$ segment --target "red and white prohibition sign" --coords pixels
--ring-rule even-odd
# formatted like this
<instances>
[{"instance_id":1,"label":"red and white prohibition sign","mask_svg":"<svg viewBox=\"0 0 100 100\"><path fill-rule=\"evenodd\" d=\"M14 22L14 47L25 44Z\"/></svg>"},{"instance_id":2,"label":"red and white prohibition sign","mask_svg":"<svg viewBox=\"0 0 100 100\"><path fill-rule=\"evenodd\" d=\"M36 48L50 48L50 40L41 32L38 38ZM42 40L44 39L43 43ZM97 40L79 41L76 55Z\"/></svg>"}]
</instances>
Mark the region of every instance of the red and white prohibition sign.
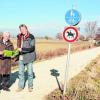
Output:
<instances>
[{"instance_id":1,"label":"red and white prohibition sign","mask_svg":"<svg viewBox=\"0 0 100 100\"><path fill-rule=\"evenodd\" d=\"M76 28L71 26L66 28L65 29L63 33L63 37L65 41L70 42L75 42L73 41L77 40L78 36L78 32Z\"/></svg>"}]
</instances>

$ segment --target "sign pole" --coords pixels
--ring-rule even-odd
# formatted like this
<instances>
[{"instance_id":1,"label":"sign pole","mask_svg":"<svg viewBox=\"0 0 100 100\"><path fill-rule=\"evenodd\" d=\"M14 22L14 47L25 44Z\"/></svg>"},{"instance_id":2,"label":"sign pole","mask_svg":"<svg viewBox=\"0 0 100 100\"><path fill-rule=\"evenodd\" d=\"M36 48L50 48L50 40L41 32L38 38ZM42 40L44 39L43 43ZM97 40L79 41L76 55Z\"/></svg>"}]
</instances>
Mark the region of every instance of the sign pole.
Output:
<instances>
[{"instance_id":1,"label":"sign pole","mask_svg":"<svg viewBox=\"0 0 100 100\"><path fill-rule=\"evenodd\" d=\"M64 40L68 42L68 50L67 59L65 71L64 84L64 88L63 95L65 95L66 91L67 88L68 90L68 85L67 85L69 78L69 73L70 61L70 57L71 47L71 43L73 43L78 37L78 33L77 29L71 26L69 27L68 27L64 30L63 35Z\"/></svg>"},{"instance_id":2,"label":"sign pole","mask_svg":"<svg viewBox=\"0 0 100 100\"><path fill-rule=\"evenodd\" d=\"M63 95L65 95L66 89L68 89L67 83L68 83L69 70L68 70L70 66L70 57L71 45L72 44L68 43L68 50L67 59L66 66L65 75L64 84L64 88Z\"/></svg>"},{"instance_id":3,"label":"sign pole","mask_svg":"<svg viewBox=\"0 0 100 100\"><path fill-rule=\"evenodd\" d=\"M65 28L64 33L63 31L63 36L64 40L68 42L68 50L67 59L65 71L64 84L64 88L63 95L65 95L66 91L67 88L68 90L68 85L67 85L69 78L69 74L70 60L71 45L72 41L73 43L76 39L77 41L78 36L78 32L76 28L75 28L71 26L75 26L78 25L81 20L81 15L77 10L73 9L72 9L68 11L67 12L65 16L65 19L68 25L69 23L70 27Z\"/></svg>"}]
</instances>

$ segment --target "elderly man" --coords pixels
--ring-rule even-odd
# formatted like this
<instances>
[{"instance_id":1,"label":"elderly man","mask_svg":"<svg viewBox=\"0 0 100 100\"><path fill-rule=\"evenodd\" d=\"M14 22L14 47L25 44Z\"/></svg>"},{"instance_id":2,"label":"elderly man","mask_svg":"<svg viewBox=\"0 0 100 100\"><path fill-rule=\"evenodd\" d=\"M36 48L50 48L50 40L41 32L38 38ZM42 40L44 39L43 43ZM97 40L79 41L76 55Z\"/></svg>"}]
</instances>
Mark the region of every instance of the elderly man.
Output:
<instances>
[{"instance_id":1,"label":"elderly man","mask_svg":"<svg viewBox=\"0 0 100 100\"><path fill-rule=\"evenodd\" d=\"M0 88L6 91L10 91L9 87L10 83L10 79L11 67L11 58L9 57L4 57L3 55L3 51L6 50L13 50L14 49L13 45L10 40L10 33L8 32L4 32L1 39L0 40Z\"/></svg>"}]
</instances>

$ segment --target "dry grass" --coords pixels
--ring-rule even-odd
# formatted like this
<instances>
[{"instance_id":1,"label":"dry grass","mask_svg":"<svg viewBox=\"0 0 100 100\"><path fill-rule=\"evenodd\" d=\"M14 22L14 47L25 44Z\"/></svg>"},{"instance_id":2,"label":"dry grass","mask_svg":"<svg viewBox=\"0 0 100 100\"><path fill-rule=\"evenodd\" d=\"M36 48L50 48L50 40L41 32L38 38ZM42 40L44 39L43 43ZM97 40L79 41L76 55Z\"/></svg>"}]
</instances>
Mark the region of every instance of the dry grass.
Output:
<instances>
[{"instance_id":1,"label":"dry grass","mask_svg":"<svg viewBox=\"0 0 100 100\"><path fill-rule=\"evenodd\" d=\"M68 43L62 40L63 41L59 40L37 40L36 43L36 48L37 56L37 60L47 59L58 56L62 55L67 54L68 48ZM79 41L81 42L77 41L79 42L75 42L71 44L71 52L81 51L82 50L91 48L90 47L90 45L88 41Z\"/></svg>"},{"instance_id":2,"label":"dry grass","mask_svg":"<svg viewBox=\"0 0 100 100\"><path fill-rule=\"evenodd\" d=\"M61 91L57 89L52 92L51 94L46 97L46 100L100 100L100 56L99 56L88 65L86 66L85 70L84 70L81 72L76 76L69 81L69 86L67 87L69 87L64 97L61 92Z\"/></svg>"},{"instance_id":3,"label":"dry grass","mask_svg":"<svg viewBox=\"0 0 100 100\"><path fill-rule=\"evenodd\" d=\"M36 39L36 51L39 52L44 52L53 51L58 49L63 48L67 49L67 45L68 43L62 40L52 40L40 39ZM72 43L72 48L78 48L80 46L81 47L85 46L89 46L89 42L87 41L79 41L81 42L76 42ZM15 48L16 48L16 43L17 45L16 39L11 39L13 43Z\"/></svg>"},{"instance_id":4,"label":"dry grass","mask_svg":"<svg viewBox=\"0 0 100 100\"><path fill-rule=\"evenodd\" d=\"M68 43L62 40L37 40L36 43L36 51L39 52L43 52L52 51L56 50L60 48L64 48L67 49L68 48L67 45ZM72 48L75 48L76 46L76 48L80 46L87 45L88 45L90 44L86 41L82 42L78 42L72 43Z\"/></svg>"},{"instance_id":5,"label":"dry grass","mask_svg":"<svg viewBox=\"0 0 100 100\"><path fill-rule=\"evenodd\" d=\"M40 39L36 39L36 53L37 59L36 60L38 61L48 59L50 59L54 57L63 55L67 54L68 48L68 43L63 40L52 40ZM78 41L71 44L71 52L81 51L82 50L91 48L90 47L90 43L87 41ZM13 43L15 48L16 48L16 46L17 42L15 38L11 39ZM15 65L17 64L16 62ZM14 66L14 63L13 64Z\"/></svg>"}]
</instances>

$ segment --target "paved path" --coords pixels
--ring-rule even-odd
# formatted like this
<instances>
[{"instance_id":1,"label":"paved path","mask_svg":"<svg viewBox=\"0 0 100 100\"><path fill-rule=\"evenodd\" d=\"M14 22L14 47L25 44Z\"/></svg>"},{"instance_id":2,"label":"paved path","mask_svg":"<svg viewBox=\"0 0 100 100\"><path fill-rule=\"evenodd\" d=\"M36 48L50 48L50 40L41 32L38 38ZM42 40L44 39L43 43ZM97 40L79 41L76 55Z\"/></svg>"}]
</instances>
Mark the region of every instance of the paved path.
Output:
<instances>
[{"instance_id":1,"label":"paved path","mask_svg":"<svg viewBox=\"0 0 100 100\"><path fill-rule=\"evenodd\" d=\"M18 93L16 91L18 83L17 72L14 72L12 75L12 83L13 83L10 89L11 89L11 92L9 92L1 91L0 96L0 100L16 100L14 99L19 100L43 100L44 96L48 94L56 88L58 87L56 79L54 76L51 76L51 72L50 71L51 69L55 69L59 71L60 75L58 78L59 82L63 82L64 78L65 69L67 57L66 55L60 57L54 58L50 60L39 62L34 64L34 70L36 77L34 80L34 89L32 93L29 93L27 87L27 83L26 81L26 86L24 90L22 92ZM69 79L70 79L74 76L78 74L81 70L83 70L86 65L87 64L93 59L99 55L100 53L100 47L96 47L98 48L94 48L92 49L86 50L79 52L73 53L71 56L71 64L69 70Z\"/></svg>"}]
</instances>

